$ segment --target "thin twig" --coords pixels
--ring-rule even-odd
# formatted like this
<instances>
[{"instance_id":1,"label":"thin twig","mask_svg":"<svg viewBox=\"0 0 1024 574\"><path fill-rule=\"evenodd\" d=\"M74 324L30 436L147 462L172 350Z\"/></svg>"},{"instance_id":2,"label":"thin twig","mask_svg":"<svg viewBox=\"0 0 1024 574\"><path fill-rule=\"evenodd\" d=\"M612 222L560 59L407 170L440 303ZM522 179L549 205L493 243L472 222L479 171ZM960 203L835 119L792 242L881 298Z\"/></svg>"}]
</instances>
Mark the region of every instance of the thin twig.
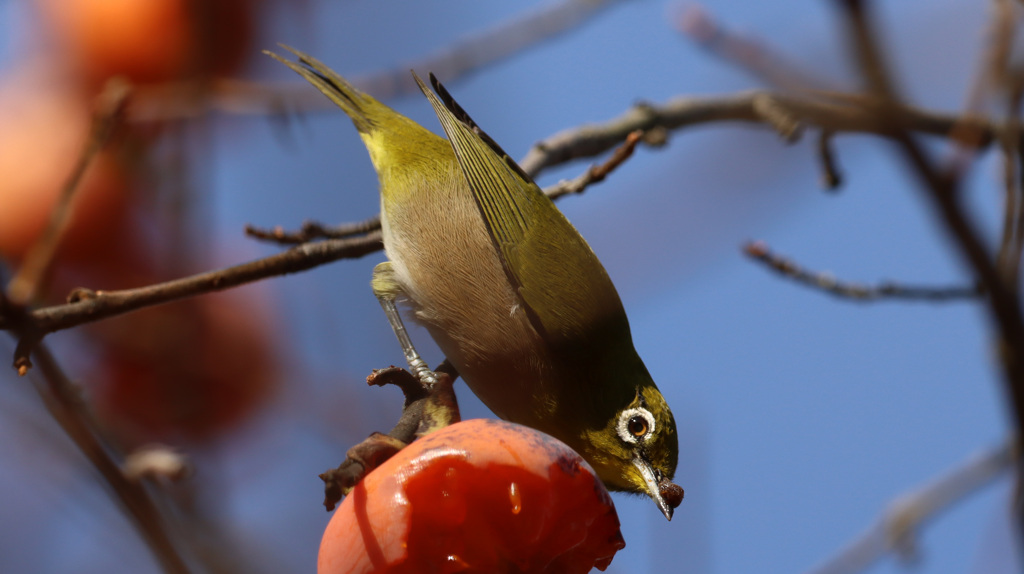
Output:
<instances>
[{"instance_id":1,"label":"thin twig","mask_svg":"<svg viewBox=\"0 0 1024 574\"><path fill-rule=\"evenodd\" d=\"M993 481L1007 471L1019 457L1017 441L1010 440L998 448L972 456L956 468L928 483L896 498L881 515L876 523L830 558L808 571L808 574L852 574L866 569L890 553L896 553L906 558L913 558L916 553L915 538L925 524L934 519L941 513Z\"/></svg>"},{"instance_id":2,"label":"thin twig","mask_svg":"<svg viewBox=\"0 0 1024 574\"><path fill-rule=\"evenodd\" d=\"M603 163L593 165L581 175L571 180L562 181L544 190L545 194L554 201L565 195L582 193L588 186L602 181L631 156L644 135L642 131L637 130L629 134L623 144L617 148L610 158Z\"/></svg>"},{"instance_id":3,"label":"thin twig","mask_svg":"<svg viewBox=\"0 0 1024 574\"><path fill-rule=\"evenodd\" d=\"M1024 147L1018 144L1016 148L1016 170L1018 179L1015 186L1018 193L1014 206L1015 220L1013 224L1015 231L1014 241L1009 251L1008 266L1004 273L1011 288L1015 289L1019 288L1022 259L1024 252ZM1018 109L1024 99L1017 95L1016 100ZM1024 72L1020 79L1022 88L1024 88ZM1016 129L1017 133L1022 133L1018 120ZM1019 93L1024 96L1024 89Z\"/></svg>"},{"instance_id":4,"label":"thin twig","mask_svg":"<svg viewBox=\"0 0 1024 574\"><path fill-rule=\"evenodd\" d=\"M818 155L822 169L821 184L823 188L829 191L835 191L841 186L843 181L833 147L833 132L826 130L820 130L817 142L817 149Z\"/></svg>"},{"instance_id":5,"label":"thin twig","mask_svg":"<svg viewBox=\"0 0 1024 574\"><path fill-rule=\"evenodd\" d=\"M978 287L933 287L913 286L892 282L884 282L877 285L870 285L839 280L830 273L809 271L789 259L773 253L763 241L748 242L743 248L743 252L752 259L760 262L780 274L801 284L840 298L862 302L890 299L912 300L937 302L956 300L968 300L980 298L982 293Z\"/></svg>"},{"instance_id":6,"label":"thin twig","mask_svg":"<svg viewBox=\"0 0 1024 574\"><path fill-rule=\"evenodd\" d=\"M784 102L773 96L765 94L756 98L753 102L753 108L763 122L775 129L784 142L789 144L797 142L802 135L804 125L800 118L788 108Z\"/></svg>"},{"instance_id":7,"label":"thin twig","mask_svg":"<svg viewBox=\"0 0 1024 574\"><path fill-rule=\"evenodd\" d=\"M801 121L834 132L871 133L886 135L889 130L869 122L863 96L824 92L813 98L789 96L769 91L760 90L737 94L702 98L680 97L661 105L645 104L636 106L622 116L599 125L578 127L561 132L535 145L520 163L527 173L536 176L544 169L576 159L596 156L620 144L631 131L642 130L648 134L711 122L734 121L765 123L765 119L755 106L763 97L782 106ZM213 84L212 108L216 111L239 114L283 113L283 102L287 101L290 108L305 111L334 109L334 105L304 84L271 85L251 84L230 80L221 80ZM194 105L178 93L183 89L164 88L172 93L162 96L154 96L140 88L131 111L133 120L142 121L193 116L210 110L189 109L176 112L168 107L182 101L186 107ZM959 115L941 113L908 106L900 110L905 129L946 138L953 126L962 121ZM996 127L982 118L972 118L964 124L981 134L980 146L985 146L992 141ZM157 100L156 104L147 107L146 100ZM362 85L357 78L352 83Z\"/></svg>"},{"instance_id":8,"label":"thin twig","mask_svg":"<svg viewBox=\"0 0 1024 574\"><path fill-rule=\"evenodd\" d=\"M285 244L302 243L289 251L240 265L139 288L116 291L76 290L67 304L38 309L28 314L32 326L20 340L14 363L23 375L31 365L27 358L35 344L50 333L129 312L143 307L165 303L182 298L225 289L274 276L297 272L345 258L356 258L381 249L379 216L363 221L334 227L308 222L300 232L290 233L278 228L267 231L248 225L246 231L250 236ZM642 135L638 132L627 136L627 142L604 164L594 166L567 187L559 185L552 192L556 197L570 192L579 193L587 186L602 180L631 155ZM0 329L11 329L15 325L0 308ZM326 242L309 242L319 237L330 237Z\"/></svg>"},{"instance_id":9,"label":"thin twig","mask_svg":"<svg viewBox=\"0 0 1024 574\"><path fill-rule=\"evenodd\" d=\"M246 225L245 233L252 238L281 244L299 244L314 240L334 238L338 239L361 235L374 231L379 230L381 225L379 216L375 216L363 221L332 226L313 221L305 221L298 232L289 232L279 226L269 229L261 228L251 225Z\"/></svg>"},{"instance_id":10,"label":"thin twig","mask_svg":"<svg viewBox=\"0 0 1024 574\"><path fill-rule=\"evenodd\" d=\"M72 211L71 203L89 166L109 140L123 117L132 87L119 77L107 82L97 99L91 130L85 145L60 193L45 229L28 252L17 273L7 287L7 296L14 305L25 305L35 297L59 246Z\"/></svg>"}]
</instances>

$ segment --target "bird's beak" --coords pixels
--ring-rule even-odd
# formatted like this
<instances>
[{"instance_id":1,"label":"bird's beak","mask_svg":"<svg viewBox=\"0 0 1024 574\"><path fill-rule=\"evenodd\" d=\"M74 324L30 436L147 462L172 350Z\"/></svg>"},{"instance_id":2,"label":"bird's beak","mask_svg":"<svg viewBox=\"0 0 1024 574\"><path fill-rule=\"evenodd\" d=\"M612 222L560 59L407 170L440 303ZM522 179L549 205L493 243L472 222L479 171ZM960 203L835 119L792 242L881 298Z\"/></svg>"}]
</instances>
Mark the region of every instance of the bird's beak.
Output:
<instances>
[{"instance_id":1,"label":"bird's beak","mask_svg":"<svg viewBox=\"0 0 1024 574\"><path fill-rule=\"evenodd\" d=\"M670 521L673 515L674 509L682 501L682 489L666 480L659 481L651 464L643 456L638 453L634 453L632 462L639 471L645 482L649 496L653 499L666 518ZM678 497L674 494L668 502L662 492L662 488L667 485L679 491Z\"/></svg>"}]
</instances>

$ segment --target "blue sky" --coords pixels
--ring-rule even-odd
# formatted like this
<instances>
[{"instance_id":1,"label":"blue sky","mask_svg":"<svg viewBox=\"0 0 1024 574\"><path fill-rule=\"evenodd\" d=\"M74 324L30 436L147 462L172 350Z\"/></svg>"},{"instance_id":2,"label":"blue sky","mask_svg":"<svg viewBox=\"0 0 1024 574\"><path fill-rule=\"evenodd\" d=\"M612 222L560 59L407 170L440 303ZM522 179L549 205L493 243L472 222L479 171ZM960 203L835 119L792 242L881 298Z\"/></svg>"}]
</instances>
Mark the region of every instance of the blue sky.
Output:
<instances>
[{"instance_id":1,"label":"blue sky","mask_svg":"<svg viewBox=\"0 0 1024 574\"><path fill-rule=\"evenodd\" d=\"M764 128L719 124L677 132L663 150L642 149L606 182L559 204L599 255L622 294L638 349L676 412L682 445L677 481L688 493L671 524L646 499L616 497L627 545L611 565L614 572L802 572L825 559L870 525L894 498L1004 440L1008 421L983 312L972 303L850 303L793 285L743 258L739 247L756 238L810 267L869 284L887 279L916 284L959 284L970 280L913 181L887 145L869 136L839 136L834 143L847 184L836 194L821 191L812 137L789 147ZM359 382L368 371L402 359L367 285L377 255L270 282L277 311L289 333L291 362L304 377L279 406L199 458L227 482L240 479L218 510L233 539L269 564L291 571L311 571L326 515L320 507L317 473L336 464L346 447L395 418L397 397ZM724 94L759 87L756 81L702 51L672 28L681 3L636 1L618 3L579 29L447 86L486 131L514 156L522 157L531 144L564 128L615 117L637 101L659 102L680 94ZM376 179L361 143L344 115L312 114L294 128L287 146L263 118L216 118L214 142L197 161L204 168L217 251L225 263L275 251L240 237L243 224L296 226L308 217L336 223L362 219L376 212ZM151 566L144 551L125 533L128 528L69 450L44 441L46 463L67 470L65 479L36 481L29 469L0 466L5 503L0 508L0 571L58 571L72 560L90 573L124 564L114 551L127 552L134 572ZM344 75L394 68L540 3L378 2L314 2L307 17L284 14L263 35L268 47L278 40L312 53ZM978 61L986 14L984 3L934 0L883 3L878 14L906 91L916 103L945 110L958 109ZM854 86L838 20L826 1L757 2L732 0L705 6L724 23L766 41L810 70L846 87ZM995 572L1005 561L1005 517L1009 482L1005 478L942 515L921 537L920 571L932 573ZM970 174L970 203L991 242L997 237L998 163L984 154ZM4 435L29 441L0 441L0 453L16 453L32 442L33 426L0 415ZM439 127L424 99L408 96L388 103L432 129ZM258 57L250 73L261 79L294 80L289 71ZM541 186L583 171L583 161L541 176ZM461 386L464 416L490 416ZM32 410L31 399L7 389L0 398ZM18 21L16 2L6 2L0 25ZM869 572L903 571L890 556ZM63 554L51 557L43 541L60 544ZM6 46L8 57L18 49L17 37Z\"/></svg>"}]
</instances>

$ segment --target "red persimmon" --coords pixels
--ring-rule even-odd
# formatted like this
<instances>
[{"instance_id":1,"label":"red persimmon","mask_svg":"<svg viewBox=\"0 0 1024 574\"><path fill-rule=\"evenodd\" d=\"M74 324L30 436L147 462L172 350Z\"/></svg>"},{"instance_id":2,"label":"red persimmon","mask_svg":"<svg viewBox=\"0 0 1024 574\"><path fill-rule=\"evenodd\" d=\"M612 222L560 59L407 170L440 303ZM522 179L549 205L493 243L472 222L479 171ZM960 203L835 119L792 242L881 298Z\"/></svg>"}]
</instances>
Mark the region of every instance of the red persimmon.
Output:
<instances>
[{"instance_id":1,"label":"red persimmon","mask_svg":"<svg viewBox=\"0 0 1024 574\"><path fill-rule=\"evenodd\" d=\"M476 419L455 424L417 440L369 474L344 500L328 525L322 540L318 564L319 574L398 572L585 572L608 567L615 553L625 546L611 497L588 464L565 444L533 429L501 421Z\"/></svg>"}]
</instances>

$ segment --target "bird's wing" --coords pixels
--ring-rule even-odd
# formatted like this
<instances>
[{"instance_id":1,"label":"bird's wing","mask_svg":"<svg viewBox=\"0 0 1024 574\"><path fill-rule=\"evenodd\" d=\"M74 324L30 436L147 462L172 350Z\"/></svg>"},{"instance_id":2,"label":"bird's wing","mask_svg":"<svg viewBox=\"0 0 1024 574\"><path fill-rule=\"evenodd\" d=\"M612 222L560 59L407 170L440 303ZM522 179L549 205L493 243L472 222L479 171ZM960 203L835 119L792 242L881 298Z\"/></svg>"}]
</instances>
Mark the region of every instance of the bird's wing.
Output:
<instances>
[{"instance_id":1,"label":"bird's wing","mask_svg":"<svg viewBox=\"0 0 1024 574\"><path fill-rule=\"evenodd\" d=\"M541 335L555 342L577 342L594 332L597 325L625 321L625 315L615 288L595 254L572 225L532 180L490 137L479 128L431 74L430 79L439 96L431 92L417 76L416 81L431 103L452 146L512 285L516 288L530 320Z\"/></svg>"}]
</instances>

